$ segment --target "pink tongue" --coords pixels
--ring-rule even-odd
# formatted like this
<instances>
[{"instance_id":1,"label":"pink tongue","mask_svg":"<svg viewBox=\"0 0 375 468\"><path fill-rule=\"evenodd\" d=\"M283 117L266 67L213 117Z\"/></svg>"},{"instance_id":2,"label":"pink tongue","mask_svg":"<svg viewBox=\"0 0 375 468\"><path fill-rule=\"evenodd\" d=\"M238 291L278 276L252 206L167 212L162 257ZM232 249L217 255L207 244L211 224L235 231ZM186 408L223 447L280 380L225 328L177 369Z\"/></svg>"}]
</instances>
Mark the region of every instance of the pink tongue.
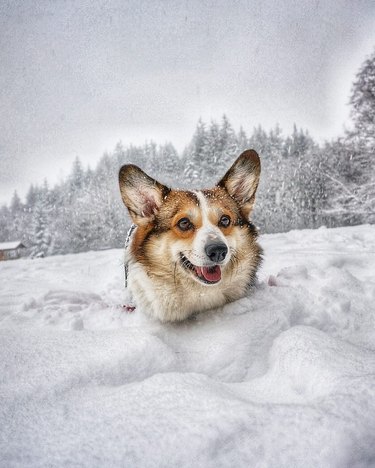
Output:
<instances>
[{"instance_id":1,"label":"pink tongue","mask_svg":"<svg viewBox=\"0 0 375 468\"><path fill-rule=\"evenodd\" d=\"M207 281L212 282L218 282L221 278L221 269L219 265L217 265L213 267L196 267L196 268L198 275L203 276Z\"/></svg>"}]
</instances>

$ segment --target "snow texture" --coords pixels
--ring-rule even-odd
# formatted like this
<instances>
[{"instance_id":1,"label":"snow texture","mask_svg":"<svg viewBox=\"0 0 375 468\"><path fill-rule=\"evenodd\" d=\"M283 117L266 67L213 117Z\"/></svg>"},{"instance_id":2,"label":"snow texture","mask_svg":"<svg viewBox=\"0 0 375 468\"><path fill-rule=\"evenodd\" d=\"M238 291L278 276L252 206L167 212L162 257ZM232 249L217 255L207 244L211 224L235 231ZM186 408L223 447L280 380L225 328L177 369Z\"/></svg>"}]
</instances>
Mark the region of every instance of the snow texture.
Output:
<instances>
[{"instance_id":1,"label":"snow texture","mask_svg":"<svg viewBox=\"0 0 375 468\"><path fill-rule=\"evenodd\" d=\"M375 225L346 228L309 230L262 236L261 243L266 253L258 287L251 296L181 324L165 325L150 320L138 309L128 314L122 306L127 300L123 288L122 252L118 250L2 262L0 268L0 464L5 467L304 467L374 467L375 460Z\"/></svg>"}]
</instances>

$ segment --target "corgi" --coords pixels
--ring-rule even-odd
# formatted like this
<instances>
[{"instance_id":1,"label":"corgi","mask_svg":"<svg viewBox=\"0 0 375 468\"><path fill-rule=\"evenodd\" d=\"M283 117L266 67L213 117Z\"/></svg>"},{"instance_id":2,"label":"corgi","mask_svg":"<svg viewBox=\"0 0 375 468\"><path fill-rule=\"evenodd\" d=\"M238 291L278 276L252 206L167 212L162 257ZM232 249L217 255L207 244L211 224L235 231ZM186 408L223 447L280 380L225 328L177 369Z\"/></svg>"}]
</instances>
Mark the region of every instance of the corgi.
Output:
<instances>
[{"instance_id":1,"label":"corgi","mask_svg":"<svg viewBox=\"0 0 375 468\"><path fill-rule=\"evenodd\" d=\"M122 166L119 172L119 183L122 199L134 224L125 254L125 262L128 273L128 287L137 305L145 312L163 322L181 322L195 313L215 308L243 297L254 284L263 253L257 242L257 230L250 221L261 170L259 155L253 150L246 150L238 158L222 179L211 189L186 191L169 188L150 177L137 166L130 164Z\"/></svg>"}]
</instances>

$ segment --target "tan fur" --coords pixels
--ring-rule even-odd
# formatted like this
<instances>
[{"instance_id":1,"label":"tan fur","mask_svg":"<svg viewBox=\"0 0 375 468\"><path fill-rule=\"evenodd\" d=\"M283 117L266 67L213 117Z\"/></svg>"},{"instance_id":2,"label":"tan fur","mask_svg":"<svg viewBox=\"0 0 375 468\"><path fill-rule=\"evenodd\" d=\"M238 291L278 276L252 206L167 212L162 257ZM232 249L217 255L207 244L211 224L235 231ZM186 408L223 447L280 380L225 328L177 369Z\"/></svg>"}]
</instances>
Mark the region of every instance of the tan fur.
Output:
<instances>
[{"instance_id":1,"label":"tan fur","mask_svg":"<svg viewBox=\"0 0 375 468\"><path fill-rule=\"evenodd\" d=\"M137 226L127 256L129 268L129 286L138 306L155 318L165 322L182 321L194 313L218 307L244 296L249 287L254 284L256 272L261 259L261 250L257 242L257 234L255 228L247 220L254 202L260 171L259 157L251 150L242 154L220 182L213 189L196 192L170 190L147 176L137 166L124 166L120 171L120 187L124 202ZM210 266L210 260L206 258L201 243L205 243L206 235L219 240L227 245L228 253L224 261L220 263L221 279L217 284L205 284L199 281L192 272L186 269L181 263L181 255L185 256L193 265ZM183 218L189 218L193 227L186 231L180 229L178 223ZM229 226L220 226L220 220L223 215L229 216L232 221Z\"/></svg>"}]
</instances>

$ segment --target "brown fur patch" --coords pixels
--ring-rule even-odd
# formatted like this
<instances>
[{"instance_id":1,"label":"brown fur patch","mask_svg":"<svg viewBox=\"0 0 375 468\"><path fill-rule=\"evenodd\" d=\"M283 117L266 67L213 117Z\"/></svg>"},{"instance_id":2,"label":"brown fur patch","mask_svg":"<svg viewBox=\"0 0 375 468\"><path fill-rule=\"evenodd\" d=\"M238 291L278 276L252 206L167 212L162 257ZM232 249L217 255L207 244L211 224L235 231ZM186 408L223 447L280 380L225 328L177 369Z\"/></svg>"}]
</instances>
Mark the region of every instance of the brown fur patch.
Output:
<instances>
[{"instance_id":1,"label":"brown fur patch","mask_svg":"<svg viewBox=\"0 0 375 468\"><path fill-rule=\"evenodd\" d=\"M201 217L199 209L197 205L198 201L195 194L187 191L171 190L164 199L159 211L156 216L145 225L139 226L135 233L131 248L132 253L139 262L147 264L146 256L146 242L152 240L152 236L158 236L168 231L172 232L171 238L187 238L192 237L194 231L183 232L177 228L176 224L182 217L188 217L198 229L201 225Z\"/></svg>"},{"instance_id":2,"label":"brown fur patch","mask_svg":"<svg viewBox=\"0 0 375 468\"><path fill-rule=\"evenodd\" d=\"M202 192L206 198L210 209L209 214L209 219L212 224L217 225L223 215L227 215L232 220L228 227L219 226L225 236L230 235L233 229L239 222L241 215L238 205L223 187L216 187L209 190L203 190Z\"/></svg>"},{"instance_id":3,"label":"brown fur patch","mask_svg":"<svg viewBox=\"0 0 375 468\"><path fill-rule=\"evenodd\" d=\"M155 221L158 231L165 231L172 228L173 223L184 217L188 217L195 224L200 222L199 217L198 201L196 196L193 192L175 190L171 190L165 199L156 217Z\"/></svg>"}]
</instances>

